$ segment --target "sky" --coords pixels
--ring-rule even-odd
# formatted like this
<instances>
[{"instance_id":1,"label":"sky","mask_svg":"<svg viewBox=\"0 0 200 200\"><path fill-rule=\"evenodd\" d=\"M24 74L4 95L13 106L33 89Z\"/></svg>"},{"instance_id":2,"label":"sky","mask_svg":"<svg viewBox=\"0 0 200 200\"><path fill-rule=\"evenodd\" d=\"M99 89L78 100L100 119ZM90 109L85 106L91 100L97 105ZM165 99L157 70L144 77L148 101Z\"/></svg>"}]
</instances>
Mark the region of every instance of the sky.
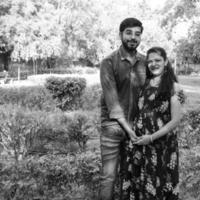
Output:
<instances>
[{"instance_id":1,"label":"sky","mask_svg":"<svg viewBox=\"0 0 200 200\"><path fill-rule=\"evenodd\" d=\"M153 9L158 9L163 7L166 1L167 0L146 0L147 4L149 4L149 6Z\"/></svg>"}]
</instances>

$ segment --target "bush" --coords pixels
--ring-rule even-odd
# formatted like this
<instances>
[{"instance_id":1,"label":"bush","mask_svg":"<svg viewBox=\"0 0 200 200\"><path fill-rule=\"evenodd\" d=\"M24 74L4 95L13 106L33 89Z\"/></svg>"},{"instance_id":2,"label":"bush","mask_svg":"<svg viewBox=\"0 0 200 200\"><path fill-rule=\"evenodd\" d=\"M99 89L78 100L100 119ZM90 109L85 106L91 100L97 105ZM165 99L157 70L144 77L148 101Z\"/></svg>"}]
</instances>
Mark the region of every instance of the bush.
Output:
<instances>
[{"instance_id":1,"label":"bush","mask_svg":"<svg viewBox=\"0 0 200 200\"><path fill-rule=\"evenodd\" d=\"M27 108L34 110L44 110L46 111L55 110L56 106L56 102L53 99L50 93L42 86L33 86L29 87L9 88L0 88L0 94L1 92L0 101L0 105L10 104L15 105L21 106Z\"/></svg>"},{"instance_id":2,"label":"bush","mask_svg":"<svg viewBox=\"0 0 200 200\"><path fill-rule=\"evenodd\" d=\"M78 143L79 147L78 149L82 150L83 151L86 149L88 140L93 137L98 137L99 135L99 125L100 127L99 120L99 113L94 112L96 111L91 112L87 112L77 111L67 115L70 120L67 126L68 128L68 133L70 141L70 143L74 142Z\"/></svg>"},{"instance_id":3,"label":"bush","mask_svg":"<svg viewBox=\"0 0 200 200\"><path fill-rule=\"evenodd\" d=\"M73 78L71 77L65 78L51 77L46 80L46 84L45 85L46 87L50 92L53 96L53 97L57 102L57 107L64 111L69 110L74 110L80 107L80 98L82 94L82 93L86 86L86 80L83 78Z\"/></svg>"},{"instance_id":4,"label":"bush","mask_svg":"<svg viewBox=\"0 0 200 200\"><path fill-rule=\"evenodd\" d=\"M63 200L67 199L71 200L80 199L90 200L97 199L98 192L99 176L100 156L99 152L89 151L86 152L86 144L90 134L94 134L94 130L96 130L95 121L98 117L92 112L83 114L83 112L79 111L71 113L64 113L58 110L50 111L28 109L28 106L24 103L27 101L26 92L24 96L25 100L19 98L18 90L14 90L8 92L7 98L3 98L2 105L0 107L0 174L1 178L0 183L0 195L2 200L9 200L14 199L18 200L25 199L29 200L38 199L50 199ZM9 105L14 102L15 105Z\"/></svg>"},{"instance_id":5,"label":"bush","mask_svg":"<svg viewBox=\"0 0 200 200\"><path fill-rule=\"evenodd\" d=\"M84 91L83 95L81 97L81 106L80 106L83 110L87 110L100 109L100 103L102 91L100 84L95 84L97 85L88 86Z\"/></svg>"},{"instance_id":6,"label":"bush","mask_svg":"<svg viewBox=\"0 0 200 200\"><path fill-rule=\"evenodd\" d=\"M199 180L200 174L200 146L199 148L200 140L200 111L196 110L198 111L192 111L187 114L183 119L180 125L178 130L180 134L180 140L179 138L180 148L180 176L181 180L180 181L181 195L181 199L185 200L189 200L200 199L200 178Z\"/></svg>"},{"instance_id":7,"label":"bush","mask_svg":"<svg viewBox=\"0 0 200 200\"><path fill-rule=\"evenodd\" d=\"M68 131L69 137L71 142L78 142L79 147L84 150L86 146L86 143L89 137L88 133L87 135L88 123L87 125L88 118L85 114L75 113L71 119L71 121L68 125Z\"/></svg>"},{"instance_id":8,"label":"bush","mask_svg":"<svg viewBox=\"0 0 200 200\"><path fill-rule=\"evenodd\" d=\"M23 158L27 156L36 154L40 155L48 153L64 154L68 154L72 152L76 153L86 150L86 144L90 136L97 134L98 130L98 126L95 122L94 114L90 113L90 115L84 114L81 111L69 114L66 114L61 111L52 112L36 111L32 111L24 108L13 106L6 105L8 106L0 106L0 155L7 158L15 158L16 162Z\"/></svg>"},{"instance_id":9,"label":"bush","mask_svg":"<svg viewBox=\"0 0 200 200\"><path fill-rule=\"evenodd\" d=\"M50 155L50 154L38 157L39 156L32 156L20 161L17 165L12 162L6 162L1 161L1 166L0 192L1 200L11 200L13 199L20 200L24 199L29 200L38 199L48 200L52 199L59 200L73 200L77 199L86 200L92 200L97 199L97 192L99 180L99 172L100 160L99 155L94 152L87 152L77 155L66 155L68 156L60 155Z\"/></svg>"},{"instance_id":10,"label":"bush","mask_svg":"<svg viewBox=\"0 0 200 200\"><path fill-rule=\"evenodd\" d=\"M53 68L51 69L39 69L38 74L42 74L46 73L48 74L52 73L57 74L81 74L84 72L79 68L80 69L72 68Z\"/></svg>"},{"instance_id":11,"label":"bush","mask_svg":"<svg viewBox=\"0 0 200 200\"><path fill-rule=\"evenodd\" d=\"M31 111L23 108L12 106L0 106L0 136L1 140L0 143L2 148L1 151L1 156L8 158L13 158L17 161L31 154L43 154L49 152L60 153L64 153L66 154L70 152L70 144L67 127L68 117L61 112L55 112L51 113L42 111Z\"/></svg>"},{"instance_id":12,"label":"bush","mask_svg":"<svg viewBox=\"0 0 200 200\"><path fill-rule=\"evenodd\" d=\"M27 70L22 70L24 71L20 71L20 80L26 80L29 74L29 71ZM14 70L10 70L9 72L9 76L13 78L18 78L18 71Z\"/></svg>"}]
</instances>

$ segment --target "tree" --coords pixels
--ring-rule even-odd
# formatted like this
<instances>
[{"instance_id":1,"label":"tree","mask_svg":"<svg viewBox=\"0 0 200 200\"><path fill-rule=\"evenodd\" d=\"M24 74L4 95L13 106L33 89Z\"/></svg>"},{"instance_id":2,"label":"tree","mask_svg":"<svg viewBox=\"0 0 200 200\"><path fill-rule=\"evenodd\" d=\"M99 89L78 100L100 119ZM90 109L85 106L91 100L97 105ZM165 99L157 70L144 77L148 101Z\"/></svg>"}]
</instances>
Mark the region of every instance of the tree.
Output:
<instances>
[{"instance_id":1,"label":"tree","mask_svg":"<svg viewBox=\"0 0 200 200\"><path fill-rule=\"evenodd\" d=\"M194 63L200 63L200 36L199 38L200 32L200 20L197 21L199 22L194 23L192 27L193 32L192 30L190 33L190 39L193 45L193 51L192 56Z\"/></svg>"},{"instance_id":2,"label":"tree","mask_svg":"<svg viewBox=\"0 0 200 200\"><path fill-rule=\"evenodd\" d=\"M7 35L8 41L14 45L14 50L12 56L14 60L35 60L39 58L46 58L53 55L59 55L61 40L63 32L60 29L60 27L57 22L58 21L55 7L47 1L43 0L39 2L34 0L25 1L25 0L15 0L11 1L11 6L9 10L9 14L4 15L1 20L1 30L0 35Z\"/></svg>"},{"instance_id":3,"label":"tree","mask_svg":"<svg viewBox=\"0 0 200 200\"><path fill-rule=\"evenodd\" d=\"M3 0L4 4L4 11L0 21L0 36L5 35L8 39L8 44L13 44L14 48L12 55L13 60L24 61L31 61L36 62L42 59L48 60L46 59L53 57L60 57L71 61L81 59L90 61L92 63L97 64L102 58L110 53L119 46L120 42L118 34L119 32L119 25L122 20L127 17L135 17L141 20L144 25L144 29L143 40L139 49L144 53L150 47L155 45L166 47L172 53L171 43L167 40L166 35L163 30L159 27L159 15L152 12L145 0L137 0L133 1L127 0L106 1L90 0L43 0L39 1L35 0L10 0L8 4Z\"/></svg>"},{"instance_id":4,"label":"tree","mask_svg":"<svg viewBox=\"0 0 200 200\"><path fill-rule=\"evenodd\" d=\"M177 54L177 55L182 63L200 63L200 37L199 39L200 31L200 20L198 20L190 26L188 37L187 39L182 39L177 42L176 50Z\"/></svg>"},{"instance_id":5,"label":"tree","mask_svg":"<svg viewBox=\"0 0 200 200\"><path fill-rule=\"evenodd\" d=\"M191 21L195 16L200 15L199 5L198 1L178 0L179 1L168 0L166 3L166 4L162 10L160 11L161 17L161 25L168 34L168 38L169 38L173 37L172 32L173 34L173 29L180 23L189 21L190 20Z\"/></svg>"}]
</instances>

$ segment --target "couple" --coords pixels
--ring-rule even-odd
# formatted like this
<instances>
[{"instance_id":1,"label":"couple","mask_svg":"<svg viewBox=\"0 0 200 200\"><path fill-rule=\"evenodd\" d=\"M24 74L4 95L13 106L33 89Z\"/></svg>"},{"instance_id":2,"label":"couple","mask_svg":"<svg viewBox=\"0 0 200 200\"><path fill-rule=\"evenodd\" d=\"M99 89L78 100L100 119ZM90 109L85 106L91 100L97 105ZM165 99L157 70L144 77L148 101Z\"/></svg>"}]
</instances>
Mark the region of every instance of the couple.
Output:
<instances>
[{"instance_id":1,"label":"couple","mask_svg":"<svg viewBox=\"0 0 200 200\"><path fill-rule=\"evenodd\" d=\"M101 63L100 77L103 91L101 102L101 136L100 140L101 146L102 168L101 174L100 197L101 200L114 200L113 193L115 181L118 174L118 167L120 162L121 188L120 195L122 200L178 200L178 184L179 180L178 165L178 148L177 135L173 130L179 122L182 114L181 109L181 105L182 101L180 97L181 92L177 80L164 49L160 47L153 47L148 50L146 57L138 53L136 49L140 43L143 30L142 22L135 18L127 18L121 22L119 29L122 44L119 49L106 58Z\"/></svg>"}]
</instances>

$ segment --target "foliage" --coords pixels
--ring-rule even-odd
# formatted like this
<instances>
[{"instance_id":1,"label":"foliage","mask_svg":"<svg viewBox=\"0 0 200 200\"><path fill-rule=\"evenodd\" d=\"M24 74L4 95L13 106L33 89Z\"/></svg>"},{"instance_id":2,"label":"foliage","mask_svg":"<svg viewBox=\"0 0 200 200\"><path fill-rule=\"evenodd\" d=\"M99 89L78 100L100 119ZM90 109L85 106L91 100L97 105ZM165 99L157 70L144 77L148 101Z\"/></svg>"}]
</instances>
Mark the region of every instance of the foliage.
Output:
<instances>
[{"instance_id":1,"label":"foliage","mask_svg":"<svg viewBox=\"0 0 200 200\"><path fill-rule=\"evenodd\" d=\"M26 107L7 105L4 103L0 108L0 174L1 178L0 183L0 195L3 200L20 199L54 199L69 200L78 198L88 200L97 199L98 194L100 158L99 146L96 148L87 148L89 144L89 138L99 135L100 118L100 114L99 110L82 111L68 112L64 113L58 110L50 110L47 112L43 110L31 110ZM199 199L200 195L199 181L200 163L199 147L200 139L199 131L200 127L200 111L192 111L184 116L178 128L179 135L180 159L180 195L183 200L190 200ZM89 88L97 97L100 93L100 88L98 84ZM91 104L96 105L92 108L98 107L95 97L92 97L85 109ZM89 100L89 91L87 97Z\"/></svg>"},{"instance_id":2,"label":"foliage","mask_svg":"<svg viewBox=\"0 0 200 200\"><path fill-rule=\"evenodd\" d=\"M192 24L191 24L188 38L182 39L178 41L176 48L177 55L182 62L191 63L199 63L200 61L200 47L199 49L200 41L199 36L200 32L199 31L200 26L200 22L198 19L198 21Z\"/></svg>"},{"instance_id":3,"label":"foliage","mask_svg":"<svg viewBox=\"0 0 200 200\"><path fill-rule=\"evenodd\" d=\"M10 5L8 6L6 2L2 4L5 11L1 19L1 28L0 35L6 35L7 42L13 44L15 48L12 57L15 60L25 60L27 61L32 60L34 61L41 58L48 58L54 56L64 56L72 59L79 57L90 59L96 58L96 53L97 47L96 42L98 39L96 35L98 31L98 13L93 2L94 1L86 1L78 0L75 2L72 0L63 1L65 0L43 0L39 2L34 0L24 1L26 0L10 0Z\"/></svg>"},{"instance_id":4,"label":"foliage","mask_svg":"<svg viewBox=\"0 0 200 200\"><path fill-rule=\"evenodd\" d=\"M86 87L86 89L84 91L83 95L81 97L81 105L80 107L84 110L93 110L99 108L100 110L100 104L101 96L102 92L100 84L95 84L97 85L93 85Z\"/></svg>"},{"instance_id":5,"label":"foliage","mask_svg":"<svg viewBox=\"0 0 200 200\"><path fill-rule=\"evenodd\" d=\"M8 1L2 0L0 3L0 16L2 16L8 13L9 10L11 5L11 0L6 0Z\"/></svg>"},{"instance_id":6,"label":"foliage","mask_svg":"<svg viewBox=\"0 0 200 200\"><path fill-rule=\"evenodd\" d=\"M52 113L41 111L33 111L20 107L13 106L9 105L5 105L0 107L1 114L0 115L0 136L1 156L8 158L15 158L16 162L27 156L29 154L43 154L47 152L70 153L69 135L68 137L67 126L68 118L61 112Z\"/></svg>"},{"instance_id":7,"label":"foliage","mask_svg":"<svg viewBox=\"0 0 200 200\"><path fill-rule=\"evenodd\" d=\"M52 98L50 93L42 86L33 86L29 87L9 88L0 88L0 94L1 92L0 101L0 105L9 104L17 105L20 106L28 108L32 110L47 110L45 111L55 110L56 108L56 103Z\"/></svg>"},{"instance_id":8,"label":"foliage","mask_svg":"<svg viewBox=\"0 0 200 200\"><path fill-rule=\"evenodd\" d=\"M51 69L39 69L38 74L43 74L47 73L47 74L51 73L58 74L81 74L83 73L81 69L71 68L55 68Z\"/></svg>"},{"instance_id":9,"label":"foliage","mask_svg":"<svg viewBox=\"0 0 200 200\"><path fill-rule=\"evenodd\" d=\"M173 30L179 23L193 20L194 17L199 15L199 5L198 1L194 1L180 0L175 2L171 0L167 0L166 4L162 10L161 9L160 14L163 14L161 19L161 25L165 30L169 36L170 37L172 37Z\"/></svg>"},{"instance_id":10,"label":"foliage","mask_svg":"<svg viewBox=\"0 0 200 200\"><path fill-rule=\"evenodd\" d=\"M4 36L4 45L9 46L14 46L14 50L12 54L12 59L20 61L31 61L36 64L38 60L47 60L50 58L61 58L69 60L71 63L75 60L81 59L89 62L93 64L98 64L101 59L112 51L119 45L118 28L122 19L132 16L138 18L143 22L144 28L143 39L139 48L143 53L151 46L162 46L167 50L168 54L174 58L177 42L183 35L181 31L188 35L188 31L196 32L192 38L193 50L193 57L196 61L194 62L199 62L199 56L198 28L195 24L199 24L200 6L199 1L194 1L180 0L175 2L171 0L166 1L164 8L159 11L153 12L150 7L147 0L136 0L133 2L129 0L122 1L118 0L114 1L108 1L89 0L85 1L79 0L75 2L72 0L41 0L40 2L33 0L26 1L24 0L3 0L0 4L1 11L0 28L0 38ZM181 30L180 26L184 27L184 31Z\"/></svg>"},{"instance_id":11,"label":"foliage","mask_svg":"<svg viewBox=\"0 0 200 200\"><path fill-rule=\"evenodd\" d=\"M72 61L81 59L89 62L93 64L98 64L101 59L115 49L120 44L118 35L119 31L118 27L121 21L125 18L130 16L139 18L144 23L144 35L142 44L139 48L144 52L151 46L161 44L171 51L171 44L167 39L164 31L159 26L159 19L163 14L154 14L147 3L147 0L136 0L133 2L129 0L121 1L120 0L112 1L84 0L79 0L75 1L71 0L41 0L40 2L33 0L26 1L24 0L10 0L9 4L4 0L3 7L5 11L0 21L0 36L4 35L8 44L14 44L14 51L12 55L13 60L22 60L35 62L40 59L46 59L53 57L67 59Z\"/></svg>"},{"instance_id":12,"label":"foliage","mask_svg":"<svg viewBox=\"0 0 200 200\"><path fill-rule=\"evenodd\" d=\"M0 127L1 127L0 131L0 135L1 155L2 155L6 157L9 156L15 158L15 159L17 163L20 158L20 157L26 154L26 149L25 147L26 143L25 139L29 126L26 124L30 125L30 122L25 115L23 111L21 113L17 108L16 110L12 107L8 107L4 106L3 109L1 105L0 120ZM6 113L5 110L4 110L6 107Z\"/></svg>"},{"instance_id":13,"label":"foliage","mask_svg":"<svg viewBox=\"0 0 200 200\"><path fill-rule=\"evenodd\" d=\"M61 40L63 33L60 26L58 22L60 20L56 14L58 10L48 1L44 0L40 1L40 2L32 0L27 1L21 0L11 0L10 4L11 4L9 11L1 19L1 26L1 30L0 35L6 35L8 43L12 43L14 46L14 50L12 56L14 60L20 60L22 59L27 61L33 59L31 60L35 60L38 58L45 58L49 57L53 55L60 55L61 44Z\"/></svg>"},{"instance_id":14,"label":"foliage","mask_svg":"<svg viewBox=\"0 0 200 200\"><path fill-rule=\"evenodd\" d=\"M83 114L82 111L77 111L73 113L64 114L63 112L59 111L50 112L38 111L32 111L21 107L17 107L9 105L5 105L2 107L0 107L1 114L0 115L0 152L1 156L8 158L14 158L18 161L23 158L34 154L42 155L46 153L67 154L71 152L81 152L86 150L86 144L90 136L97 136L99 128L96 122L95 113Z\"/></svg>"},{"instance_id":15,"label":"foliage","mask_svg":"<svg viewBox=\"0 0 200 200\"><path fill-rule=\"evenodd\" d=\"M193 43L192 44L192 48L193 46L192 53L192 57L194 61L194 63L200 63L200 40L199 36L200 32L200 19L199 21L194 23L191 27L192 31L190 31L190 40L191 40L189 44Z\"/></svg>"},{"instance_id":16,"label":"foliage","mask_svg":"<svg viewBox=\"0 0 200 200\"><path fill-rule=\"evenodd\" d=\"M68 114L69 119L71 119L68 124L68 132L69 138L71 143L75 141L79 145L79 149L83 151L88 146L87 143L91 137L98 137L99 135L100 128L99 117L99 113L95 112L94 110L90 112L88 112L79 110L80 111L76 111L70 114Z\"/></svg>"},{"instance_id":17,"label":"foliage","mask_svg":"<svg viewBox=\"0 0 200 200\"><path fill-rule=\"evenodd\" d=\"M53 96L53 97L57 102L57 107L58 107L62 110L73 110L79 107L80 102L80 98L82 93L86 86L86 80L83 78L76 78L70 77L66 78L50 77L46 80L46 87L50 92Z\"/></svg>"},{"instance_id":18,"label":"foliage","mask_svg":"<svg viewBox=\"0 0 200 200\"><path fill-rule=\"evenodd\" d=\"M173 47L175 51L174 53L177 54L177 61L182 64L187 63L198 63L200 62L199 55L200 51L199 46L199 28L200 20L199 22L200 10L200 2L198 1L194 1L180 0L175 2L171 0L167 1L166 0L166 5L164 7L160 12L161 15L162 13L161 21L161 25L162 29L166 32L167 36L170 41L173 41Z\"/></svg>"},{"instance_id":19,"label":"foliage","mask_svg":"<svg viewBox=\"0 0 200 200\"><path fill-rule=\"evenodd\" d=\"M83 199L92 200L97 198L97 193L96 193L98 186L99 174L99 170L100 162L99 155L94 152L86 152L81 154L73 155L54 155L50 154L39 157L37 156L31 156L25 159L20 161L17 165L11 161L7 162L2 160L0 163L1 168L0 175L1 173L0 188L0 195L2 200L9 200L14 199L18 200L25 199L30 200L35 199L39 199L50 200L48 199L62 200L69 199L67 200Z\"/></svg>"},{"instance_id":20,"label":"foliage","mask_svg":"<svg viewBox=\"0 0 200 200\"><path fill-rule=\"evenodd\" d=\"M72 118L71 123L69 123L68 127L68 131L69 137L71 142L76 141L77 141L79 146L81 149L85 149L87 140L88 140L89 136L87 132L88 127L89 129L89 124L87 124L88 118L85 114L81 113L75 113Z\"/></svg>"},{"instance_id":21,"label":"foliage","mask_svg":"<svg viewBox=\"0 0 200 200\"><path fill-rule=\"evenodd\" d=\"M176 49L177 55L183 63L186 62L186 64L189 60L191 62L192 57L193 55L192 56L193 52L192 54L193 50L193 44L190 42L188 42L188 39L183 39L179 40L179 41L177 45L177 51Z\"/></svg>"},{"instance_id":22,"label":"foliage","mask_svg":"<svg viewBox=\"0 0 200 200\"><path fill-rule=\"evenodd\" d=\"M180 169L181 175L180 173L181 181L180 187L181 189L181 196L183 200L187 199L191 200L200 198L200 178L199 180L200 174L200 150L199 146L200 142L200 137L199 133L200 129L200 111L198 110L196 111L192 111L187 114L182 121L182 122L179 128L180 138Z\"/></svg>"}]
</instances>

